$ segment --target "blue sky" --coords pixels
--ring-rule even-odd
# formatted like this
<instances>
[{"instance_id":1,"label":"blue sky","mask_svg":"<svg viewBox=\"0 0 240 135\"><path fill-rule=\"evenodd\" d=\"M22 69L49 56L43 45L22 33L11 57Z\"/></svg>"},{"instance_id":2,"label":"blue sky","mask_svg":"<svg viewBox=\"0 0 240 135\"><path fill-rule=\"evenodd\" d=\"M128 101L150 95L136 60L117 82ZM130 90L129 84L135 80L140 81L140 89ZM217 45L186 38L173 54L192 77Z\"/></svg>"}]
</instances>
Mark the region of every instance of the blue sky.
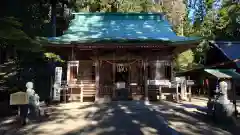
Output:
<instances>
[{"instance_id":1,"label":"blue sky","mask_svg":"<svg viewBox=\"0 0 240 135\"><path fill-rule=\"evenodd\" d=\"M198 11L199 5L202 1L206 1L204 0L188 0L189 15L188 16L192 23L193 21L194 23L194 18L196 11L197 9ZM221 6L222 0L215 0L214 4L213 5L214 10L215 9L219 9Z\"/></svg>"}]
</instances>

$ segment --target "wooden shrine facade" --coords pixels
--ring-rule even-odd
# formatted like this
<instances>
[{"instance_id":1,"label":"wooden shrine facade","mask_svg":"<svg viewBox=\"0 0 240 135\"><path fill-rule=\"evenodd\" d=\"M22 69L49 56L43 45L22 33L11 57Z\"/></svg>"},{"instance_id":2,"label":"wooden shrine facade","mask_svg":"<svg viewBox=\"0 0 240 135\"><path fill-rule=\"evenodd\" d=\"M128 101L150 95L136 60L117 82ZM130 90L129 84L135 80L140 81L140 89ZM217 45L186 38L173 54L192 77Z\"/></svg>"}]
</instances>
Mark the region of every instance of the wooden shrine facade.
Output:
<instances>
[{"instance_id":1,"label":"wooden shrine facade","mask_svg":"<svg viewBox=\"0 0 240 135\"><path fill-rule=\"evenodd\" d=\"M83 101L83 98L89 98L91 97L97 100L101 98L107 98L111 100L126 100L130 99L137 100L145 99L148 100L151 95L156 93L150 91L148 85L151 80L166 80L170 82L173 78L173 72L172 61L174 54L180 50L186 50L183 48L180 49L175 46L147 46L137 47L129 46L131 47L123 46L117 46L113 47L109 46L101 48L88 47L84 46L84 48L76 46L48 46L46 49L60 55L66 62L63 73L67 77L63 77L67 82L70 93L68 98L71 100L78 100ZM191 46L184 46L185 48L189 48Z\"/></svg>"}]
</instances>

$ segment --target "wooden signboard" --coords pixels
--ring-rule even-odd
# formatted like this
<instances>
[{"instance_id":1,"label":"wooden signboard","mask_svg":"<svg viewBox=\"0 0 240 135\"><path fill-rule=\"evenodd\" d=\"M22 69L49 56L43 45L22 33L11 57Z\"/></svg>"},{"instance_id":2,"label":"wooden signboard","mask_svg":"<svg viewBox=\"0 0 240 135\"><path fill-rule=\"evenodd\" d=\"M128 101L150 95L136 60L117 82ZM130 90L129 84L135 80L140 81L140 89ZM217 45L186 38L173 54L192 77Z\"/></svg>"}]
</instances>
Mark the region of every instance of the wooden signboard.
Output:
<instances>
[{"instance_id":1,"label":"wooden signboard","mask_svg":"<svg viewBox=\"0 0 240 135\"><path fill-rule=\"evenodd\" d=\"M10 95L10 105L22 105L30 103L29 102L28 96L26 92L17 92Z\"/></svg>"}]
</instances>

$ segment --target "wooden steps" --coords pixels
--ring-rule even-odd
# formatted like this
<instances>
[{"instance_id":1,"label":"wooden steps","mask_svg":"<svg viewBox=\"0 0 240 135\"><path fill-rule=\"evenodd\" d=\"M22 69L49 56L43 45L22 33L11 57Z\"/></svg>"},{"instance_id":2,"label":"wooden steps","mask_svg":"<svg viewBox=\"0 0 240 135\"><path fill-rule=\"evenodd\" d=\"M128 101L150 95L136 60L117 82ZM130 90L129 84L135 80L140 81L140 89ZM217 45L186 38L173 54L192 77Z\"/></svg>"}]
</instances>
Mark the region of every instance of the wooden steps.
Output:
<instances>
[{"instance_id":1,"label":"wooden steps","mask_svg":"<svg viewBox=\"0 0 240 135\"><path fill-rule=\"evenodd\" d=\"M75 101L79 101L83 102L83 99L86 98L93 98L95 97L96 89L95 83L91 80L81 80L83 81L78 81L78 82L71 85L72 84L69 84L70 88L68 88L70 100Z\"/></svg>"},{"instance_id":2,"label":"wooden steps","mask_svg":"<svg viewBox=\"0 0 240 135\"><path fill-rule=\"evenodd\" d=\"M82 87L83 97L83 98L86 97L94 97L95 96L96 88L95 83L91 80L82 80L81 82L82 86L81 89Z\"/></svg>"},{"instance_id":3,"label":"wooden steps","mask_svg":"<svg viewBox=\"0 0 240 135\"><path fill-rule=\"evenodd\" d=\"M83 88L82 86L83 92L83 97L94 97L95 95L96 90L95 86L84 86Z\"/></svg>"}]
</instances>

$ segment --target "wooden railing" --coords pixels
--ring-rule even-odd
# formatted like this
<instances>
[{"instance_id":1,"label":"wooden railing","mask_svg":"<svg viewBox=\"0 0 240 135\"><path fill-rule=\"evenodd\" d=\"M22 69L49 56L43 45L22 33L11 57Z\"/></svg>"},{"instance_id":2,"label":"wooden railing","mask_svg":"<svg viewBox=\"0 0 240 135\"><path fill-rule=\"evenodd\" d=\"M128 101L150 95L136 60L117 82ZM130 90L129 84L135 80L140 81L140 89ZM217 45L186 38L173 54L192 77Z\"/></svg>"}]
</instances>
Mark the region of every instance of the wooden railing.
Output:
<instances>
[{"instance_id":1,"label":"wooden railing","mask_svg":"<svg viewBox=\"0 0 240 135\"><path fill-rule=\"evenodd\" d=\"M130 86L130 87L132 94L139 95L144 95L144 91L143 86Z\"/></svg>"},{"instance_id":2,"label":"wooden railing","mask_svg":"<svg viewBox=\"0 0 240 135\"><path fill-rule=\"evenodd\" d=\"M81 101L83 101L83 98L88 97L94 97L96 93L96 86L94 81L88 80L81 80L83 81L79 81L68 83L66 81L61 84L66 84L65 90L66 88L68 92L67 93L69 94L67 94L69 98L67 99L72 100L77 99ZM113 90L114 90L114 86L112 85L108 85L100 84L99 89L99 96L101 97L108 96L112 97L114 95ZM142 86L128 86L130 87L129 92L129 97L143 97L144 95L144 90Z\"/></svg>"},{"instance_id":3,"label":"wooden railing","mask_svg":"<svg viewBox=\"0 0 240 135\"><path fill-rule=\"evenodd\" d=\"M99 94L101 96L110 95L111 96L113 92L113 86L109 85L100 85Z\"/></svg>"},{"instance_id":4,"label":"wooden railing","mask_svg":"<svg viewBox=\"0 0 240 135\"><path fill-rule=\"evenodd\" d=\"M91 80L82 80L78 81L73 81L69 82L65 81L62 82L62 88L64 88L68 91L64 93L69 93L66 95L64 95L68 97L68 100L80 100L82 102L84 97L94 97L96 92L96 88L95 81Z\"/></svg>"}]
</instances>

